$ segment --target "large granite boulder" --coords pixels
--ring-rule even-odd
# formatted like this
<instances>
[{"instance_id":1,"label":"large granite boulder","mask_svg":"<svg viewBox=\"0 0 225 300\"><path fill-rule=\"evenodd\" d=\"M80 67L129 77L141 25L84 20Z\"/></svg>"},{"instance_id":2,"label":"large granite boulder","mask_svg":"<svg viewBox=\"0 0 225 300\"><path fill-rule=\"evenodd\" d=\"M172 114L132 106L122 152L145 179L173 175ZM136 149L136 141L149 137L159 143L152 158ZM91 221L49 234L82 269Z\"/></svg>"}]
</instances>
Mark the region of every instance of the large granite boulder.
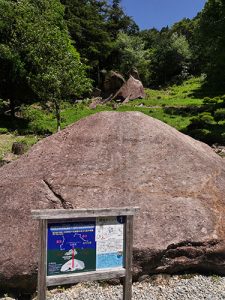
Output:
<instances>
[{"instance_id":1,"label":"large granite boulder","mask_svg":"<svg viewBox=\"0 0 225 300\"><path fill-rule=\"evenodd\" d=\"M38 246L37 223L31 216L31 209L64 208L93 208L131 206L140 206L140 212L135 218L134 229L134 274L139 275L148 273L173 272L188 270L200 271L205 270L225 274L225 162L206 145L180 133L166 124L138 112L103 112L83 119L62 131L39 142L25 155L0 169L0 242L1 246L0 257L0 288L34 289L37 269Z\"/></svg>"}]
</instances>

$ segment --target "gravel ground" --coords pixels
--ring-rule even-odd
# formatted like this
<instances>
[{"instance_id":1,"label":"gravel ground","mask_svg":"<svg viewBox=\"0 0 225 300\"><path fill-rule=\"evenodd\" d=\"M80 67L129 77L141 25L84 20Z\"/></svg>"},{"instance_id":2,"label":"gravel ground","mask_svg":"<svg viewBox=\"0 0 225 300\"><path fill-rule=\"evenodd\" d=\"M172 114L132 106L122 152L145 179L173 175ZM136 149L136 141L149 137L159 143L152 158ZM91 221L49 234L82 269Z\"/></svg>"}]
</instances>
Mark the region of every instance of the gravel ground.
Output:
<instances>
[{"instance_id":1,"label":"gravel ground","mask_svg":"<svg viewBox=\"0 0 225 300\"><path fill-rule=\"evenodd\" d=\"M197 300L218 300L225 299L225 277L213 276L190 275L176 276L161 275L148 278L141 282L133 284L133 300L184 300L188 299ZM85 300L117 300L122 299L122 285L109 285L105 283L94 283L82 283L67 289L59 289L51 290L48 294L47 300L70 300L74 299ZM6 297L1 299L10 300L13 298Z\"/></svg>"}]
</instances>

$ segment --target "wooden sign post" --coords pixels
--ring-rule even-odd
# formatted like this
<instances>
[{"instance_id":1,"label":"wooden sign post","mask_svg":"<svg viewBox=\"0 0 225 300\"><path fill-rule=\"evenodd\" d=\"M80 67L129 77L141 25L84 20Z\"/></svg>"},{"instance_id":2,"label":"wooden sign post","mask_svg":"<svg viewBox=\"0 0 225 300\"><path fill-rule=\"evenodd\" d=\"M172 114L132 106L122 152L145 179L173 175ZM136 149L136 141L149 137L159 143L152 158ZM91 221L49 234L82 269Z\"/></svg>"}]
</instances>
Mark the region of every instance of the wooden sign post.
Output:
<instances>
[{"instance_id":1,"label":"wooden sign post","mask_svg":"<svg viewBox=\"0 0 225 300\"><path fill-rule=\"evenodd\" d=\"M46 290L48 286L54 286L67 284L71 284L84 281L101 280L124 277L123 284L123 300L132 300L132 260L133 238L133 217L138 208L118 208L96 209L72 209L66 210L62 209L44 210L32 210L33 219L39 219L39 235L40 241L38 275L38 300L46 300Z\"/></svg>"}]
</instances>

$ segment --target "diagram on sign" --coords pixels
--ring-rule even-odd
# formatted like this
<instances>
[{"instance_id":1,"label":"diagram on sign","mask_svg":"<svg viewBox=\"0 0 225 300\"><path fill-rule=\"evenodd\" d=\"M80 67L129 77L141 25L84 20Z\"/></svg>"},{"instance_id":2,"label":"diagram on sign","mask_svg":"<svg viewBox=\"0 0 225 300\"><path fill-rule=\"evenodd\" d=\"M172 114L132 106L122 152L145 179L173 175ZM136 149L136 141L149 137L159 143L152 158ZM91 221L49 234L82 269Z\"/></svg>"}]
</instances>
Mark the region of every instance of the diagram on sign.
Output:
<instances>
[{"instance_id":1,"label":"diagram on sign","mask_svg":"<svg viewBox=\"0 0 225 300\"><path fill-rule=\"evenodd\" d=\"M63 237L63 238L60 242L60 250L65 250L67 245L69 245L70 248L71 246L71 250L67 253L71 253L72 255L72 250L74 247L78 247L81 246L85 241L87 245L88 244L87 235L85 234L79 234L75 233L74 235L70 235L67 237L66 238L64 234Z\"/></svg>"},{"instance_id":2,"label":"diagram on sign","mask_svg":"<svg viewBox=\"0 0 225 300\"><path fill-rule=\"evenodd\" d=\"M60 274L79 272L83 271L87 271L96 270L96 253L95 230L95 222L89 222L91 221L79 223L77 222L61 224L49 224L48 229L48 243L47 266L47 272L48 276Z\"/></svg>"},{"instance_id":3,"label":"diagram on sign","mask_svg":"<svg viewBox=\"0 0 225 300\"><path fill-rule=\"evenodd\" d=\"M83 270L85 267L85 265L83 261L75 259L75 254L76 256L77 252L73 247L72 249L65 253L64 257L68 257L69 260L62 266L60 271L63 272L72 272L76 270Z\"/></svg>"}]
</instances>

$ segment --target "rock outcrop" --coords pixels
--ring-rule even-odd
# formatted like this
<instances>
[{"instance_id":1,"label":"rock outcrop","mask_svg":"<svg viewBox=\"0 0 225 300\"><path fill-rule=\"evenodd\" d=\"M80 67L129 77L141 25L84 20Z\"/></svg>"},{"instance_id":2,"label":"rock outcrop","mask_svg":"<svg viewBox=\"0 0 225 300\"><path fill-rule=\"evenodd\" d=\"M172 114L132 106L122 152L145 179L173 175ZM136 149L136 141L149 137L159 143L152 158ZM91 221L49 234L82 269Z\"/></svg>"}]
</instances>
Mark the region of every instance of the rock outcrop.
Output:
<instances>
[{"instance_id":1,"label":"rock outcrop","mask_svg":"<svg viewBox=\"0 0 225 300\"><path fill-rule=\"evenodd\" d=\"M175 272L184 270L205 271L211 270L225 275L225 163L210 147L187 136L180 133L166 124L138 112L119 113L115 112L103 112L83 119L62 131L39 142L25 155L0 169L0 242L1 246L0 257L0 289L7 288L34 289L37 270L38 244L38 226L37 221L32 220L30 211L34 209L61 208L93 208L131 206L140 206L140 212L135 218L134 229L134 275L142 275L148 273Z\"/></svg>"},{"instance_id":2,"label":"rock outcrop","mask_svg":"<svg viewBox=\"0 0 225 300\"><path fill-rule=\"evenodd\" d=\"M131 69L130 72L129 79L126 81L122 75L117 72L111 71L107 73L103 84L103 91L102 96L104 100L102 101L105 102L113 100L120 100L123 102L127 102L130 100L141 98L141 99L145 98L145 94L143 85L139 78L138 71L135 69Z\"/></svg>"},{"instance_id":3,"label":"rock outcrop","mask_svg":"<svg viewBox=\"0 0 225 300\"><path fill-rule=\"evenodd\" d=\"M127 82L126 81L123 85L119 90L113 97L113 99L120 99L124 102L128 102L130 100L138 99L138 98L142 99L145 98L145 94L143 85L141 81L137 79L136 79L132 76L130 76Z\"/></svg>"}]
</instances>

